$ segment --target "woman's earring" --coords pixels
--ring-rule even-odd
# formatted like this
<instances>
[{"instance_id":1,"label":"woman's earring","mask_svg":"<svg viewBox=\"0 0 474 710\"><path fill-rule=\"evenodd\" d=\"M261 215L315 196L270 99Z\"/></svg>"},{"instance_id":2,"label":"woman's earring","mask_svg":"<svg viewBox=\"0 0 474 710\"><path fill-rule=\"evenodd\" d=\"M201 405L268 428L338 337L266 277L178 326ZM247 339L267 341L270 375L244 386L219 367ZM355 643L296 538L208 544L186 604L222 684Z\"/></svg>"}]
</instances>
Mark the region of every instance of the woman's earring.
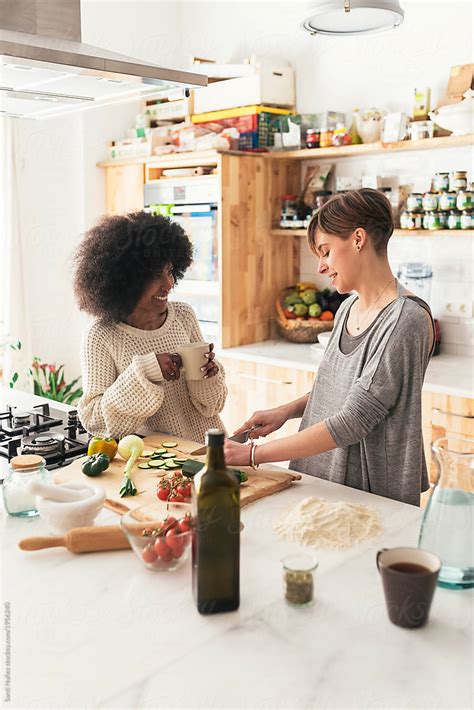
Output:
<instances>
[{"instance_id":1,"label":"woman's earring","mask_svg":"<svg viewBox=\"0 0 474 710\"><path fill-rule=\"evenodd\" d=\"M360 245L357 245L356 247L358 251L359 253L361 249Z\"/></svg>"}]
</instances>

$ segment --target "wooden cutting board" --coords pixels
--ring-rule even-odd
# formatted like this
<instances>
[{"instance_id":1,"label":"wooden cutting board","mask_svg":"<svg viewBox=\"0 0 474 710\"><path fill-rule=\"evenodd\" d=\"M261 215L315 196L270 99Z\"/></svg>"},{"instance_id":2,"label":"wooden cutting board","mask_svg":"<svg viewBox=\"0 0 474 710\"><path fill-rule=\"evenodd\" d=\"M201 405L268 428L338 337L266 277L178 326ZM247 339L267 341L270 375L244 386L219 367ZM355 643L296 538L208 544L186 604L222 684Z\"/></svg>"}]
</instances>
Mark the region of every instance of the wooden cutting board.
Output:
<instances>
[{"instance_id":1,"label":"wooden cutting board","mask_svg":"<svg viewBox=\"0 0 474 710\"><path fill-rule=\"evenodd\" d=\"M53 480L57 483L97 483L105 488L107 496L105 506L119 513L125 512L130 509L157 501L156 492L157 484L164 477L157 475L156 471L133 467L133 479L138 491L138 495L120 498L119 492L126 462L117 454L107 470L96 478L90 478L81 472L81 468L84 458L78 459L66 467L59 468L54 473ZM301 479L301 475L295 472L276 471L269 467L261 466L256 470L246 467L239 467L248 474L248 481L240 486L241 506L270 495L289 487L293 481ZM193 457L188 454L200 446L198 443L164 434L157 433L144 438L146 449L152 449L161 447L163 442L175 441L179 446L169 450L178 455L205 462L205 456ZM145 462L146 458L141 458L137 462ZM172 476L174 471L169 471L167 475Z\"/></svg>"}]
</instances>

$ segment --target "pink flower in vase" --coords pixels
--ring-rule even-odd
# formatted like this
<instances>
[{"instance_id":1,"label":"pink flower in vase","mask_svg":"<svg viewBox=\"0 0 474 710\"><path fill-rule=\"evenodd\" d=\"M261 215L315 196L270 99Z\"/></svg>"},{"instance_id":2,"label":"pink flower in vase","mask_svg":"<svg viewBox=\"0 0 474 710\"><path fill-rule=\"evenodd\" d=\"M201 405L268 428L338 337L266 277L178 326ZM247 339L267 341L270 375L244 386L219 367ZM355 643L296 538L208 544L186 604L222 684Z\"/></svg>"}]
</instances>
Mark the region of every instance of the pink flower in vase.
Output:
<instances>
[{"instance_id":1,"label":"pink flower in vase","mask_svg":"<svg viewBox=\"0 0 474 710\"><path fill-rule=\"evenodd\" d=\"M54 374L56 372L56 368L57 369L55 364L48 364L47 366L49 370L50 373Z\"/></svg>"}]
</instances>

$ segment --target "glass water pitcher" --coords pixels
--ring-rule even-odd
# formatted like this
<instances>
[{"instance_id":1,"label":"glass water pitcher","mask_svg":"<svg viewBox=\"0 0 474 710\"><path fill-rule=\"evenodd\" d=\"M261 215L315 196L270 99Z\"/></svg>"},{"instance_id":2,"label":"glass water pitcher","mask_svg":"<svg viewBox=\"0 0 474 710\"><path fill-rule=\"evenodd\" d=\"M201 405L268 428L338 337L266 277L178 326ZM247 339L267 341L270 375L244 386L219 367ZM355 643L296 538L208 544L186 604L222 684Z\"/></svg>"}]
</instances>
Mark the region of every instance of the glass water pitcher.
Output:
<instances>
[{"instance_id":1,"label":"glass water pitcher","mask_svg":"<svg viewBox=\"0 0 474 710\"><path fill-rule=\"evenodd\" d=\"M474 467L474 438L449 435L432 443L432 448L436 463L436 482L432 489L422 522L418 547L434 553L441 559L442 564L437 585L451 589L465 589L474 587L474 496L473 489Z\"/></svg>"}]
</instances>

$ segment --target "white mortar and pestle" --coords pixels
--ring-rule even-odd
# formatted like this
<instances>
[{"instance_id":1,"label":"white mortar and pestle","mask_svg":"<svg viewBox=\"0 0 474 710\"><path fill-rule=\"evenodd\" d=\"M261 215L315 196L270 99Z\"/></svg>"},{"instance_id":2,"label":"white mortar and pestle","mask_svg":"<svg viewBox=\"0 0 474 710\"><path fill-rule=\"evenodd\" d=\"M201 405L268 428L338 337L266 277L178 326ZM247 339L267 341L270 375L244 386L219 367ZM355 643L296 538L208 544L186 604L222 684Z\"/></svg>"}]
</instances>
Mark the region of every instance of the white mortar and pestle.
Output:
<instances>
[{"instance_id":1,"label":"white mortar and pestle","mask_svg":"<svg viewBox=\"0 0 474 710\"><path fill-rule=\"evenodd\" d=\"M82 483L72 484L59 484L53 485L34 480L28 484L29 491L36 496L36 507L41 517L45 522L51 532L57 535L63 535L73 528L91 526L101 509L106 497L105 489L100 486L92 486Z\"/></svg>"}]
</instances>

